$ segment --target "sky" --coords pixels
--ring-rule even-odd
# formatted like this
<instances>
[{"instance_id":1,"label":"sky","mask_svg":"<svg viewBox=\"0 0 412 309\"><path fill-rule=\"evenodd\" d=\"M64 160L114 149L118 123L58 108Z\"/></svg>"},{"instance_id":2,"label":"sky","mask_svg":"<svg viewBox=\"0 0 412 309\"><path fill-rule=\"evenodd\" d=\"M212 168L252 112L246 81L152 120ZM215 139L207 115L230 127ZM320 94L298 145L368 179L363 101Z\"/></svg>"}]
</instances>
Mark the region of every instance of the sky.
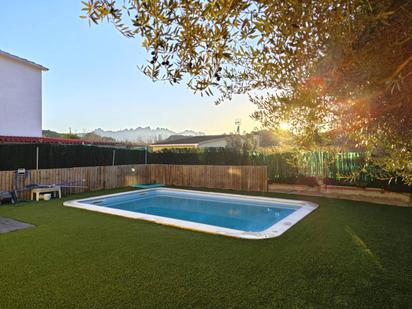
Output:
<instances>
[{"instance_id":1,"label":"sky","mask_svg":"<svg viewBox=\"0 0 412 309\"><path fill-rule=\"evenodd\" d=\"M185 85L173 86L163 83L154 83L137 69L137 65L143 64L147 56L138 39L126 39L109 24L94 25L90 27L88 21L80 18L82 5L80 0L50 0L20 1L0 0L0 49L43 65L51 70L43 74L43 128L63 132L71 131L82 133L98 128L109 130L116 130L146 126L168 128L178 132L189 129L212 134L228 133L235 130L235 119L241 119L241 131L250 131L260 125L249 117L256 107L245 96L236 96L232 101L216 106L213 97L202 98L199 94L193 94Z\"/></svg>"}]
</instances>

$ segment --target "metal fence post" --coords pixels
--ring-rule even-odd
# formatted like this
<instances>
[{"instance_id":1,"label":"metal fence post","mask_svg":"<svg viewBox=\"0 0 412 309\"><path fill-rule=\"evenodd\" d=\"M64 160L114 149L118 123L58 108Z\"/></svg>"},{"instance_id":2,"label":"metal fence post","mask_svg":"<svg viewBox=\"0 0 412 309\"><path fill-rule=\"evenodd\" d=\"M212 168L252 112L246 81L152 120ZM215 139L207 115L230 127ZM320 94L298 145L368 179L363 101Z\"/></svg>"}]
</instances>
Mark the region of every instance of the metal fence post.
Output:
<instances>
[{"instance_id":1,"label":"metal fence post","mask_svg":"<svg viewBox=\"0 0 412 309\"><path fill-rule=\"evenodd\" d=\"M36 146L36 170L40 169L39 168L39 148L40 147Z\"/></svg>"}]
</instances>

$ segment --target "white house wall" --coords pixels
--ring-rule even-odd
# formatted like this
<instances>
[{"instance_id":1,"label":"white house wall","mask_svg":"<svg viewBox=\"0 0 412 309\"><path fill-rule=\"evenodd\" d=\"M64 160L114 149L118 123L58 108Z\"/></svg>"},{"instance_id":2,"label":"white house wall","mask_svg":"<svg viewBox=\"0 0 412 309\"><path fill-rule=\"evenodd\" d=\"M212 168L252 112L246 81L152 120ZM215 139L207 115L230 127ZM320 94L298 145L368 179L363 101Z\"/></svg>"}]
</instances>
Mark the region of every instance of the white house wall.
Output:
<instances>
[{"instance_id":1,"label":"white house wall","mask_svg":"<svg viewBox=\"0 0 412 309\"><path fill-rule=\"evenodd\" d=\"M42 79L41 70L0 55L0 135L7 136L18 136L41 137L42 133Z\"/></svg>"}]
</instances>

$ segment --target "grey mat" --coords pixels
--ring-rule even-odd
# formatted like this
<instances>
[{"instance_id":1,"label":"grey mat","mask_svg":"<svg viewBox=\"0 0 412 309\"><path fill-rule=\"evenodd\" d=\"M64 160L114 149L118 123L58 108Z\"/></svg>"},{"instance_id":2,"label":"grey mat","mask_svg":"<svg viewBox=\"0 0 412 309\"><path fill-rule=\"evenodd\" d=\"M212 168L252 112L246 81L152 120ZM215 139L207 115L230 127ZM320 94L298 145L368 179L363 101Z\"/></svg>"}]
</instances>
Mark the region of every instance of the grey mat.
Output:
<instances>
[{"instance_id":1,"label":"grey mat","mask_svg":"<svg viewBox=\"0 0 412 309\"><path fill-rule=\"evenodd\" d=\"M29 224L11 219L7 218L0 217L0 234L2 233L6 233L17 230L29 228L34 227L34 225Z\"/></svg>"}]
</instances>

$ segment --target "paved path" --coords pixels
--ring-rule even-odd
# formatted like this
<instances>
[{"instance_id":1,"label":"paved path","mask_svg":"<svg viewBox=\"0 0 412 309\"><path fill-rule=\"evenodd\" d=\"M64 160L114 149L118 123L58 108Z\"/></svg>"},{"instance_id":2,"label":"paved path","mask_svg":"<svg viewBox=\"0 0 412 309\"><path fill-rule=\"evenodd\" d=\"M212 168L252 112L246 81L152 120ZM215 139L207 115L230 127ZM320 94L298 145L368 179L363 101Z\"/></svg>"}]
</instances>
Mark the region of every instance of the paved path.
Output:
<instances>
[{"instance_id":1,"label":"paved path","mask_svg":"<svg viewBox=\"0 0 412 309\"><path fill-rule=\"evenodd\" d=\"M29 224L11 219L7 218L0 217L0 234L3 233L7 233L12 231L34 227L34 225Z\"/></svg>"}]
</instances>

